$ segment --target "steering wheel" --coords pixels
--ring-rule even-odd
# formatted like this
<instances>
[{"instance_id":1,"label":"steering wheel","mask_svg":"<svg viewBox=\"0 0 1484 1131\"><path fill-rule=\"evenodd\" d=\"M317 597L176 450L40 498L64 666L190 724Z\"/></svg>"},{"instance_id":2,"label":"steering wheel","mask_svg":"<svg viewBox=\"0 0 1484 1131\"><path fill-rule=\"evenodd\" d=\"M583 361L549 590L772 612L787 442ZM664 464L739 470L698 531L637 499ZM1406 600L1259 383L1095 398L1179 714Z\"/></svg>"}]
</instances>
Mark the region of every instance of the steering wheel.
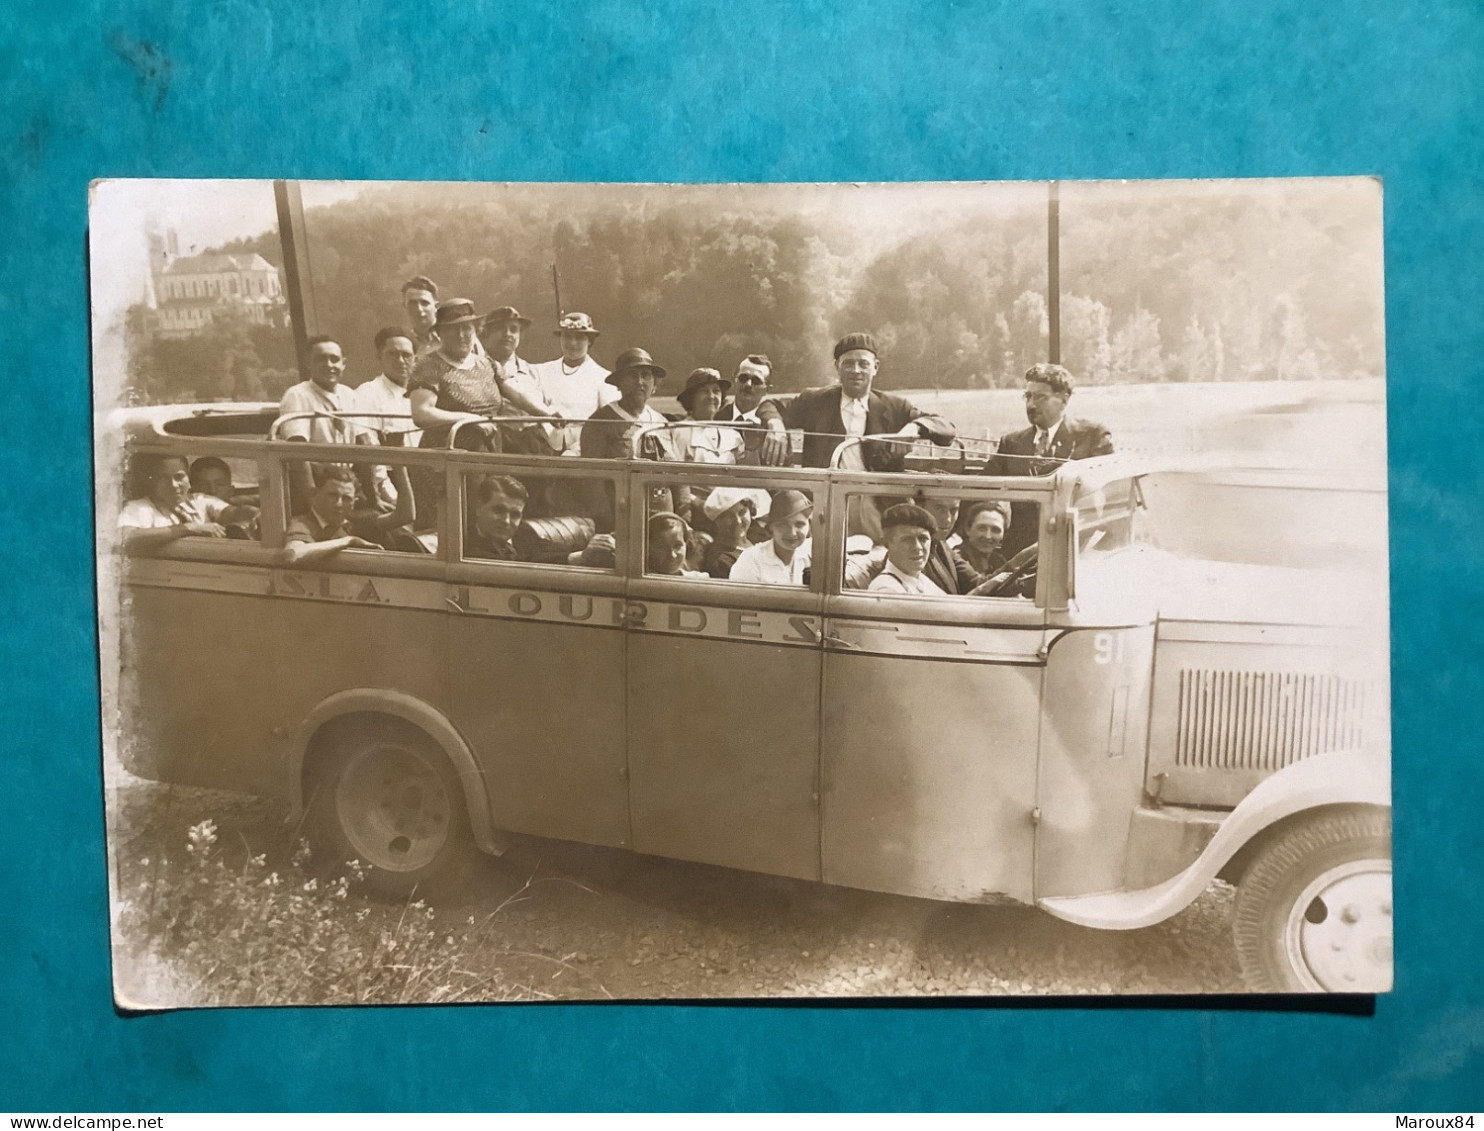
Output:
<instances>
[{"instance_id":1,"label":"steering wheel","mask_svg":"<svg viewBox=\"0 0 1484 1131\"><path fill-rule=\"evenodd\" d=\"M980 595L987 596L1021 596L1027 585L1033 590L1037 572L1038 560L1038 543L1033 543L1017 553L1007 564L1000 581Z\"/></svg>"}]
</instances>

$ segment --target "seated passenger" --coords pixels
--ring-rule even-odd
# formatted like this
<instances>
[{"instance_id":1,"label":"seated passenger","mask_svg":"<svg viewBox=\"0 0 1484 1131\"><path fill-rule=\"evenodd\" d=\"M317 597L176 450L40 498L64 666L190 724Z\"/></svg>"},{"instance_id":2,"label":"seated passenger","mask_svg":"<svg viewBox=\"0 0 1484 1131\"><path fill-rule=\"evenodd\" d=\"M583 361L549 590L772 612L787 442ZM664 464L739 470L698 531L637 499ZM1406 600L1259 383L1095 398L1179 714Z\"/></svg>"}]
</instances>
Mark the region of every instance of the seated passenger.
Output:
<instances>
[{"instance_id":1,"label":"seated passenger","mask_svg":"<svg viewBox=\"0 0 1484 1131\"><path fill-rule=\"evenodd\" d=\"M882 573L870 582L868 590L877 593L943 596L945 591L924 574L938 531L936 522L928 511L912 503L903 503L888 508L881 517L887 559Z\"/></svg>"},{"instance_id":2,"label":"seated passenger","mask_svg":"<svg viewBox=\"0 0 1484 1131\"><path fill-rule=\"evenodd\" d=\"M724 394L731 385L716 369L698 368L691 373L677 399L687 412L683 422L694 422L707 425L673 430L677 435L682 459L687 462L733 465L737 463L745 450L743 434L735 429L713 423L722 405Z\"/></svg>"},{"instance_id":3,"label":"seated passenger","mask_svg":"<svg viewBox=\"0 0 1484 1131\"><path fill-rule=\"evenodd\" d=\"M704 514L711 520L715 533L702 558L701 568L713 578L727 579L736 560L752 545L749 535L754 520L765 514L771 506L771 500L766 491L745 488L719 487L712 490L703 504Z\"/></svg>"},{"instance_id":4,"label":"seated passenger","mask_svg":"<svg viewBox=\"0 0 1484 1131\"><path fill-rule=\"evenodd\" d=\"M259 495L255 492L235 492L229 465L217 456L203 456L193 461L190 466L191 494L227 502L231 508L218 519L226 531L227 537L251 540L258 539Z\"/></svg>"},{"instance_id":5,"label":"seated passenger","mask_svg":"<svg viewBox=\"0 0 1484 1131\"><path fill-rule=\"evenodd\" d=\"M314 486L306 512L292 518L286 530L284 547L279 555L280 565L291 566L313 564L346 548L389 549L394 532L411 524L415 517L413 493L406 486L406 469L400 467L392 469L399 496L396 509L388 512L372 506L358 505L357 479L354 471L345 465L331 464L317 467Z\"/></svg>"},{"instance_id":6,"label":"seated passenger","mask_svg":"<svg viewBox=\"0 0 1484 1131\"><path fill-rule=\"evenodd\" d=\"M739 555L728 576L731 581L783 585L805 585L812 555L810 532L813 506L808 496L797 490L781 490L773 499L765 521L771 536L770 541L750 547Z\"/></svg>"},{"instance_id":7,"label":"seated passenger","mask_svg":"<svg viewBox=\"0 0 1484 1131\"><path fill-rule=\"evenodd\" d=\"M527 488L519 481L510 476L490 474L479 480L472 520L466 532L464 557L498 560L520 560L520 555L512 541L520 526L528 498Z\"/></svg>"},{"instance_id":8,"label":"seated passenger","mask_svg":"<svg viewBox=\"0 0 1484 1131\"><path fill-rule=\"evenodd\" d=\"M229 503L232 497L232 478L230 468L224 460L213 456L203 456L190 463L189 474L190 488L193 493L211 496Z\"/></svg>"},{"instance_id":9,"label":"seated passenger","mask_svg":"<svg viewBox=\"0 0 1484 1131\"><path fill-rule=\"evenodd\" d=\"M647 351L635 347L619 354L614 371L605 380L619 390L620 398L597 409L583 426L580 435L580 453L585 458L629 459L635 457L634 440L643 428L667 424L666 418L648 403L659 381L664 379L666 371L655 363ZM647 458L680 459L674 436L666 432L655 435L655 450L645 454Z\"/></svg>"},{"instance_id":10,"label":"seated passenger","mask_svg":"<svg viewBox=\"0 0 1484 1131\"><path fill-rule=\"evenodd\" d=\"M967 595L983 580L947 541L958 521L960 507L957 500L937 498L923 498L920 504L934 520L937 532L933 539L929 560L923 574L945 593Z\"/></svg>"},{"instance_id":11,"label":"seated passenger","mask_svg":"<svg viewBox=\"0 0 1484 1131\"><path fill-rule=\"evenodd\" d=\"M161 456L142 460L138 471L145 494L126 503L119 514L118 527L122 533L125 547L136 550L158 548L185 537L226 537L226 531L220 520L233 509L226 501L204 494L191 495L187 462L183 457Z\"/></svg>"},{"instance_id":12,"label":"seated passenger","mask_svg":"<svg viewBox=\"0 0 1484 1131\"><path fill-rule=\"evenodd\" d=\"M514 562L531 560L530 555L515 545L516 534L521 528L529 495L527 487L519 480L507 475L489 474L480 480L475 490L471 519L466 528L463 557ZM568 564L612 569L616 543L611 533L593 534L583 548L566 555ZM540 561L551 561L541 556Z\"/></svg>"},{"instance_id":13,"label":"seated passenger","mask_svg":"<svg viewBox=\"0 0 1484 1131\"><path fill-rule=\"evenodd\" d=\"M1009 505L1001 501L977 500L964 509L963 522L966 537L957 550L973 571L981 577L988 577L1003 569L1006 560L1001 548L1007 528Z\"/></svg>"},{"instance_id":14,"label":"seated passenger","mask_svg":"<svg viewBox=\"0 0 1484 1131\"><path fill-rule=\"evenodd\" d=\"M646 573L664 576L695 578L707 578L707 573L686 569L689 544L688 540L689 530L687 525L679 515L672 512L659 512L648 519Z\"/></svg>"}]
</instances>

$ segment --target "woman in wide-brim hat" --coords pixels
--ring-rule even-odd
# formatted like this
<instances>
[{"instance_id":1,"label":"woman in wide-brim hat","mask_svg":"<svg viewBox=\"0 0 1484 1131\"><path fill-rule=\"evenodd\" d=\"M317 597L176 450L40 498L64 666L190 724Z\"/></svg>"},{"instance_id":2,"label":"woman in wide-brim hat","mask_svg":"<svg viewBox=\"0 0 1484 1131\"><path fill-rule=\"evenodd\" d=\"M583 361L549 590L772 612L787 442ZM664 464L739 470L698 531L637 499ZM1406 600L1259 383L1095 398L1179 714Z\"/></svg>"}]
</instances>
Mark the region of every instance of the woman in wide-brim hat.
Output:
<instances>
[{"instance_id":1,"label":"woman in wide-brim hat","mask_svg":"<svg viewBox=\"0 0 1484 1131\"><path fill-rule=\"evenodd\" d=\"M414 424L424 430L421 447L446 447L453 426L469 421L484 420L506 414L506 399L490 358L475 348L477 329L483 320L469 299L454 298L438 302L434 328L439 338L439 347L420 357L408 382L409 398ZM492 424L460 429L457 446L474 450L499 450L499 433Z\"/></svg>"},{"instance_id":2,"label":"woman in wide-brim hat","mask_svg":"<svg viewBox=\"0 0 1484 1131\"><path fill-rule=\"evenodd\" d=\"M685 421L705 425L680 430L682 458L688 462L729 465L737 463L745 450L744 436L736 429L712 423L721 408L725 393L732 385L716 369L699 367L691 373L677 399L687 412Z\"/></svg>"},{"instance_id":3,"label":"woman in wide-brim hat","mask_svg":"<svg viewBox=\"0 0 1484 1131\"><path fill-rule=\"evenodd\" d=\"M635 458L634 439L643 429L667 424L667 419L648 403L658 383L667 375L646 350L634 347L619 355L614 369L605 382L619 389L619 399L601 407L590 416L581 433L580 454L587 458ZM660 446L663 452L669 452L675 446L666 433L659 433L664 439ZM678 459L678 454L662 454L657 458Z\"/></svg>"}]
</instances>

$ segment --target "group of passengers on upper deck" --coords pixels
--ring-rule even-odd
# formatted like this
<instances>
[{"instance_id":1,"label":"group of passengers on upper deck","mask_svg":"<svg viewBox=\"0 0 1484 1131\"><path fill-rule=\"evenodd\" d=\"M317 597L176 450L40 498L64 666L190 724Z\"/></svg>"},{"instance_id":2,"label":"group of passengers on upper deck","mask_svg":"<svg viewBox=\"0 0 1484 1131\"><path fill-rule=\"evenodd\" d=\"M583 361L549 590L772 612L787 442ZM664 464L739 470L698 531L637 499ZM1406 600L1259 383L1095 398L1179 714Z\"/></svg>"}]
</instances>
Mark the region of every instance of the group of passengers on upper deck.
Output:
<instances>
[{"instance_id":1,"label":"group of passengers on upper deck","mask_svg":"<svg viewBox=\"0 0 1484 1131\"><path fill-rule=\"evenodd\" d=\"M331 336L312 337L305 346L310 377L287 390L279 404L278 436L321 443L412 445L594 458L639 458L702 464L784 464L790 456L790 431L802 434L801 463L826 468L840 445L839 467L897 471L909 441L953 442L956 428L941 416L924 413L904 397L874 389L882 351L870 333L847 333L832 349L837 383L785 398L768 396L772 365L764 353L746 354L730 380L710 366L693 369L677 396L685 415L672 421L648 403L668 374L644 348L626 349L609 372L590 355L598 330L584 312L565 313L555 329L561 356L533 366L518 354L529 320L509 305L481 315L467 298L438 299L437 285L420 275L402 285L409 328L383 328L374 338L382 373L353 389L343 384L344 352ZM855 529L847 557L846 584L881 592L978 594L1015 562L1002 553L1035 543L1033 507L978 500L961 509L949 499L883 500ZM813 502L805 491L678 488L651 504L646 565L651 572L781 584L807 584ZM349 547L417 549L412 531L427 528L441 488L409 477L407 467L363 461L353 466L304 462L289 465L293 520L287 527L283 561L302 565ZM149 472L143 494L127 503L119 519L129 545L142 547L192 536L222 536L256 522L255 499L235 495L230 480L209 490L179 459L164 458ZM1029 427L1003 436L987 471L997 475L1040 475L1063 461L1112 452L1107 428L1065 415L1074 380L1060 365L1038 364L1026 372L1025 406ZM603 564L613 552L612 515L597 514L593 538L573 562ZM507 486L480 489L480 499L510 496L519 480L497 475ZM471 500L469 544L478 544L479 501Z\"/></svg>"}]
</instances>

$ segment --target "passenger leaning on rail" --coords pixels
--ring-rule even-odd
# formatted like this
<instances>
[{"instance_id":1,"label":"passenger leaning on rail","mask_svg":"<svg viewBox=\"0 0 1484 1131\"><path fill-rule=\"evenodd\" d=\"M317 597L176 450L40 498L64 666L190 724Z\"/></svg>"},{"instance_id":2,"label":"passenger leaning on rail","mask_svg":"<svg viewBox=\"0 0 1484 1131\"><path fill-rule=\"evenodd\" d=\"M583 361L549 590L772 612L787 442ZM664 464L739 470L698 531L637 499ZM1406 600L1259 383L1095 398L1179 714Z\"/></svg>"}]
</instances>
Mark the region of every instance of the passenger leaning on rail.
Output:
<instances>
[{"instance_id":1,"label":"passenger leaning on rail","mask_svg":"<svg viewBox=\"0 0 1484 1131\"><path fill-rule=\"evenodd\" d=\"M832 353L839 382L831 386L803 391L782 407L766 400L758 411L770 431L763 450L764 462L777 465L785 461L788 445L786 429L804 429L803 465L813 467L827 467L835 448L848 436L891 434L910 441L925 437L939 444L949 444L955 437L955 427L944 418L924 413L904 397L872 390L872 386L879 369L879 348L873 336L867 333L851 333L838 340ZM842 467L860 469L868 465L861 445L854 445L844 454Z\"/></svg>"},{"instance_id":2,"label":"passenger leaning on rail","mask_svg":"<svg viewBox=\"0 0 1484 1131\"><path fill-rule=\"evenodd\" d=\"M356 473L347 466L335 464L321 464L316 467L314 489L307 508L291 520L286 529L285 544L279 555L279 563L286 566L310 565L347 548L381 550L393 548L395 532L409 526L415 519L414 494L407 485L404 468L393 468L394 482L398 492L398 506L390 512L358 501Z\"/></svg>"},{"instance_id":3,"label":"passenger leaning on rail","mask_svg":"<svg viewBox=\"0 0 1484 1131\"><path fill-rule=\"evenodd\" d=\"M420 446L426 448L446 448L455 425L468 424L458 431L456 445L463 450L500 451L500 432L493 419L506 413L506 402L492 362L481 350L475 351L476 329L481 320L471 301L457 297L438 303L435 326L439 345L416 361L408 386L413 423L424 431Z\"/></svg>"},{"instance_id":4,"label":"passenger leaning on rail","mask_svg":"<svg viewBox=\"0 0 1484 1131\"><path fill-rule=\"evenodd\" d=\"M249 508L234 507L224 500L202 493L192 494L186 459L174 456L142 457L134 470L142 495L125 502L117 522L126 549L145 550L159 548L185 537L227 537L226 525L246 511L256 516Z\"/></svg>"}]
</instances>

